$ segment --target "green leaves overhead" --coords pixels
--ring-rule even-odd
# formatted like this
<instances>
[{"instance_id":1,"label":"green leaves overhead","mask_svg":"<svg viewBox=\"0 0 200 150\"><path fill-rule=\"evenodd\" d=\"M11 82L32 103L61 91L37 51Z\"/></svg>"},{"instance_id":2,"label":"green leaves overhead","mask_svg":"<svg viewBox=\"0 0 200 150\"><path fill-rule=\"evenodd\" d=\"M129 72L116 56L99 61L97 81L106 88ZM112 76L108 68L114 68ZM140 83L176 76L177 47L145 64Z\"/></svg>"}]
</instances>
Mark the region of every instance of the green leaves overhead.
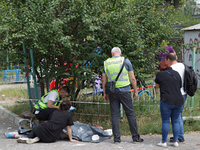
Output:
<instances>
[{"instance_id":1,"label":"green leaves overhead","mask_svg":"<svg viewBox=\"0 0 200 150\"><path fill-rule=\"evenodd\" d=\"M156 54L155 50L162 41L170 39L177 32L173 27L175 21L173 18L174 9L165 7L164 1L160 0L73 0L75 1L67 0L2 0L0 4L0 45L2 50L11 52L10 55L15 61L23 61L24 57L21 43L25 42L27 53L26 57L29 63L31 63L30 58L29 49L33 49L35 62L35 66L41 68L40 74L38 71L38 79L42 82L48 78L50 79L55 78L65 78L69 75L82 80L91 80L94 73L101 74L103 62L110 54L111 47L117 46L121 48L124 56L127 56L132 62L137 79L143 79L142 74L151 72L155 65L154 61ZM98 46L103 50L98 54L95 50L99 50ZM87 77L82 73L87 71Z\"/></svg>"}]
</instances>

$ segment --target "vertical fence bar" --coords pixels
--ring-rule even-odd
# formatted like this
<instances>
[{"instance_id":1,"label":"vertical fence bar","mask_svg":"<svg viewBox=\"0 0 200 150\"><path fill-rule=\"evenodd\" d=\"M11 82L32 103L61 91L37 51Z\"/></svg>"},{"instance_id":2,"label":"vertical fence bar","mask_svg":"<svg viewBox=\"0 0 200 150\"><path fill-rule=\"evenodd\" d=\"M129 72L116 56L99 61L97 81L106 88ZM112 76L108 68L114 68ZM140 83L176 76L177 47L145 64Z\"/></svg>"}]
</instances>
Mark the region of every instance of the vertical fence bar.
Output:
<instances>
[{"instance_id":1,"label":"vertical fence bar","mask_svg":"<svg viewBox=\"0 0 200 150\"><path fill-rule=\"evenodd\" d=\"M9 60L8 53L8 49L7 51L7 70L9 70Z\"/></svg>"},{"instance_id":2,"label":"vertical fence bar","mask_svg":"<svg viewBox=\"0 0 200 150\"><path fill-rule=\"evenodd\" d=\"M192 66L195 72L195 59L196 51L196 47L193 48L193 53ZM193 108L194 96L191 97L191 102L190 107Z\"/></svg>"},{"instance_id":3,"label":"vertical fence bar","mask_svg":"<svg viewBox=\"0 0 200 150\"><path fill-rule=\"evenodd\" d=\"M120 115L122 119L123 117L123 108L121 102L120 104Z\"/></svg>"},{"instance_id":4,"label":"vertical fence bar","mask_svg":"<svg viewBox=\"0 0 200 150\"><path fill-rule=\"evenodd\" d=\"M6 77L5 70L3 70L3 80L5 83L5 77L6 79L5 75Z\"/></svg>"}]
</instances>

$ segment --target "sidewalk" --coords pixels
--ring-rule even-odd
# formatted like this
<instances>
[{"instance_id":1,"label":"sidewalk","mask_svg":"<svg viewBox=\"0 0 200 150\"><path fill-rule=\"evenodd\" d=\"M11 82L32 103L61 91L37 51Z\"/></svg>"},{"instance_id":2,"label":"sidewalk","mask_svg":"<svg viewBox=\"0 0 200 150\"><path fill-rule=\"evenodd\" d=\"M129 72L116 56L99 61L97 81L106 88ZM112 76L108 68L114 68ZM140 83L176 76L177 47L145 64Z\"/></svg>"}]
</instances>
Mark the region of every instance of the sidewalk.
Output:
<instances>
[{"instance_id":1,"label":"sidewalk","mask_svg":"<svg viewBox=\"0 0 200 150\"><path fill-rule=\"evenodd\" d=\"M140 136L144 139L144 143L139 143L133 144L131 138L131 136L122 136L122 142L118 144L114 144L113 140L112 138L104 141L100 143L85 143L87 142L72 143L68 141L61 141L61 140L54 143L40 143L28 144L18 143L17 144L16 139L8 139L4 137L3 133L6 132L10 132L17 131L18 129L18 121L23 118L21 118L17 115L12 113L1 106L0 107L0 146L1 144L0 150L27 150L44 149L53 150L57 149L58 150L62 149L85 150L106 150L110 149L119 150L132 150L130 149L139 150L160 150L164 149L169 150L167 149L194 150L200 150L200 132L185 134L185 140L187 140L183 143L180 143L178 148L172 147L168 141L168 147L166 148L159 147L158 148L157 143L161 141L161 135L142 135ZM169 135L168 138L171 136L173 135Z\"/></svg>"}]
</instances>

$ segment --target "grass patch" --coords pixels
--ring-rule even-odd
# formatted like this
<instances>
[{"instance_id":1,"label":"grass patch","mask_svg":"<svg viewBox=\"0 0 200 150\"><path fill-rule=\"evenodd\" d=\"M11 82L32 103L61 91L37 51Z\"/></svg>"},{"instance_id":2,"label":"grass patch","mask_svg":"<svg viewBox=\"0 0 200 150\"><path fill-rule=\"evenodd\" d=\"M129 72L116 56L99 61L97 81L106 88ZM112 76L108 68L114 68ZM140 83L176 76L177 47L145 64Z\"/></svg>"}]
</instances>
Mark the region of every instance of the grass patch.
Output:
<instances>
[{"instance_id":1,"label":"grass patch","mask_svg":"<svg viewBox=\"0 0 200 150\"><path fill-rule=\"evenodd\" d=\"M137 117L137 121L138 129L139 133L143 135L150 134L161 134L162 122L160 114L159 106L160 104L160 100L155 100L151 98L152 97L145 92L138 98L140 99L133 102L134 111ZM76 103L77 110L72 113L74 121L77 121L95 126L99 125L103 127L104 129L108 129L112 128L111 124L110 111L110 106L107 104L102 104L80 103ZM200 93L199 88L194 97L193 105L194 109L190 109L191 101L191 97L188 97L186 104L186 107L183 112L183 116L200 116L200 110L199 112L200 102ZM2 102L7 100L0 99L0 102L4 107L12 112L21 116L21 113L29 109L30 111L29 102L27 101L23 103L16 103L14 99L13 101L8 101L8 104ZM28 98L27 92L23 90L17 89L7 89L0 91L0 95L6 95L6 97L24 98ZM129 130L129 126L128 121L125 115L125 113L123 110L123 118L120 117L120 131L121 135L131 135ZM191 121L187 120L184 124L184 129L186 133L192 131L200 131L200 125L199 121ZM95 96L81 97L78 101L83 102L106 103L102 95L101 96L93 95ZM172 126L170 125L169 133L172 133ZM10 103L14 103L14 105L10 105ZM148 90L152 93L151 89Z\"/></svg>"},{"instance_id":2,"label":"grass patch","mask_svg":"<svg viewBox=\"0 0 200 150\"><path fill-rule=\"evenodd\" d=\"M15 105L11 105L3 104L3 107L7 109L8 110L9 110L14 113L20 116L21 117L22 117L21 113L29 109L26 108L29 108L29 102L24 102L22 103L16 103Z\"/></svg>"},{"instance_id":3,"label":"grass patch","mask_svg":"<svg viewBox=\"0 0 200 150\"><path fill-rule=\"evenodd\" d=\"M5 95L5 98L22 98L27 99L28 98L28 94L27 91L23 90L25 89L19 88L15 88L13 87L12 89L12 85L14 84L10 84L11 88L2 89L0 92L0 96Z\"/></svg>"}]
</instances>

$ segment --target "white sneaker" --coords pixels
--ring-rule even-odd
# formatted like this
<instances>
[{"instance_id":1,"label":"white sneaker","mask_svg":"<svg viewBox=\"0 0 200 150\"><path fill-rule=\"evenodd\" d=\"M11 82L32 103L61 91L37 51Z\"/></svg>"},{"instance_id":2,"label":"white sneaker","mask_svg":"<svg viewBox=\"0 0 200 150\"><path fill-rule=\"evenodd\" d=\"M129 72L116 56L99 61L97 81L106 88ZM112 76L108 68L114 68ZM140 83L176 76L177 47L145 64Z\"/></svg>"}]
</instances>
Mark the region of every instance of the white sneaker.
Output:
<instances>
[{"instance_id":1,"label":"white sneaker","mask_svg":"<svg viewBox=\"0 0 200 150\"><path fill-rule=\"evenodd\" d=\"M38 142L40 139L37 137L36 137L32 139L27 139L26 142L28 144L30 144Z\"/></svg>"},{"instance_id":2,"label":"white sneaker","mask_svg":"<svg viewBox=\"0 0 200 150\"><path fill-rule=\"evenodd\" d=\"M17 139L17 142L20 143L24 143L31 144L39 141L40 139L37 137L36 137L32 139L30 138L21 138Z\"/></svg>"},{"instance_id":3,"label":"white sneaker","mask_svg":"<svg viewBox=\"0 0 200 150\"><path fill-rule=\"evenodd\" d=\"M172 145L175 147L178 147L179 146L178 142L174 142Z\"/></svg>"},{"instance_id":4,"label":"white sneaker","mask_svg":"<svg viewBox=\"0 0 200 150\"><path fill-rule=\"evenodd\" d=\"M167 143L163 143L161 142L156 145L162 147L167 147Z\"/></svg>"},{"instance_id":5,"label":"white sneaker","mask_svg":"<svg viewBox=\"0 0 200 150\"><path fill-rule=\"evenodd\" d=\"M17 138L17 143L27 143L25 142L29 139L27 138L19 138L18 140Z\"/></svg>"}]
</instances>

